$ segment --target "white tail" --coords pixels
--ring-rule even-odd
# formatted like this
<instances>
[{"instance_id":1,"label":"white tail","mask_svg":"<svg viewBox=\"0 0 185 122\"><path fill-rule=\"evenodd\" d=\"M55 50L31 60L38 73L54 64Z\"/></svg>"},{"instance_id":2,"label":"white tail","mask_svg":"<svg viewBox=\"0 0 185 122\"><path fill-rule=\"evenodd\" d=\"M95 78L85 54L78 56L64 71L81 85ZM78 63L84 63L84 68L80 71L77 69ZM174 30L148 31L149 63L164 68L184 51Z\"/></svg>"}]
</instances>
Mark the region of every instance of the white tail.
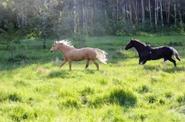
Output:
<instances>
[{"instance_id":1,"label":"white tail","mask_svg":"<svg viewBox=\"0 0 185 122\"><path fill-rule=\"evenodd\" d=\"M96 58L101 62L105 64L107 64L107 56L106 58L107 53L104 51L97 48L95 50L97 55Z\"/></svg>"},{"instance_id":2,"label":"white tail","mask_svg":"<svg viewBox=\"0 0 185 122\"><path fill-rule=\"evenodd\" d=\"M174 48L173 47L169 47L173 50L173 55L177 60L181 61L178 51Z\"/></svg>"}]
</instances>

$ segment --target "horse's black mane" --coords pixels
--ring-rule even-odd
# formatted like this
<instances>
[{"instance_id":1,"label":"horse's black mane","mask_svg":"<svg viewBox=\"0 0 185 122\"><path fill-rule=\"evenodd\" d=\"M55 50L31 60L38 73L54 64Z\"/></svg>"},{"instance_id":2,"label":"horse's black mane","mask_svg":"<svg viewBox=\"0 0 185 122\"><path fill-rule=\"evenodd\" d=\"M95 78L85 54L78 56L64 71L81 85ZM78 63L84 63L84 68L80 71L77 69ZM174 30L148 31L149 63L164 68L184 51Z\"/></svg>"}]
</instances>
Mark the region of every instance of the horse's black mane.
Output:
<instances>
[{"instance_id":1,"label":"horse's black mane","mask_svg":"<svg viewBox=\"0 0 185 122\"><path fill-rule=\"evenodd\" d=\"M134 39L131 41L136 42L137 42L145 46L148 45L146 43L139 41L141 40Z\"/></svg>"}]
</instances>

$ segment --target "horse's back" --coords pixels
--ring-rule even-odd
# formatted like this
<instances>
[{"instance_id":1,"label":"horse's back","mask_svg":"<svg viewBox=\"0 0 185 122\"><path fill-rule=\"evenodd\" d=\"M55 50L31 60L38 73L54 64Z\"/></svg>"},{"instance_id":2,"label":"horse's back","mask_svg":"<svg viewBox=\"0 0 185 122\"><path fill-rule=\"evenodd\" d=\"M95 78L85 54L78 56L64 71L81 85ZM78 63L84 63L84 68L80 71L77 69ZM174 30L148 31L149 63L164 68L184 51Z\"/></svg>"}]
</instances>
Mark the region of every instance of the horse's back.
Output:
<instances>
[{"instance_id":1,"label":"horse's back","mask_svg":"<svg viewBox=\"0 0 185 122\"><path fill-rule=\"evenodd\" d=\"M88 47L84 48L80 48L72 50L68 52L67 57L73 60L80 60L87 59L92 60L96 59L96 50L95 52L94 48L91 48Z\"/></svg>"},{"instance_id":2,"label":"horse's back","mask_svg":"<svg viewBox=\"0 0 185 122\"><path fill-rule=\"evenodd\" d=\"M167 46L162 46L160 47L156 47L151 50L153 55L153 57L152 55L153 59L157 59L171 57L173 54L173 49L171 47Z\"/></svg>"},{"instance_id":3,"label":"horse's back","mask_svg":"<svg viewBox=\"0 0 185 122\"><path fill-rule=\"evenodd\" d=\"M161 47L161 49L162 53L169 54L167 55L172 55L174 50L172 49L175 49L169 46L165 46Z\"/></svg>"}]
</instances>

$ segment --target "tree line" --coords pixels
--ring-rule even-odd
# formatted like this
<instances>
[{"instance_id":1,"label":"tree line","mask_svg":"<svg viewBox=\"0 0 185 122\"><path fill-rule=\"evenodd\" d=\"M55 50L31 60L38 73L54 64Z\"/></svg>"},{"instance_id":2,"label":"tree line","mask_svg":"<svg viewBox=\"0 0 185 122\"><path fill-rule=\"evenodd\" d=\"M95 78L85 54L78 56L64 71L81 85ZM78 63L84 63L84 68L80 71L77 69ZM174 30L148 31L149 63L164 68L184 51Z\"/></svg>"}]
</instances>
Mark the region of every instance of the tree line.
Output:
<instances>
[{"instance_id":1,"label":"tree line","mask_svg":"<svg viewBox=\"0 0 185 122\"><path fill-rule=\"evenodd\" d=\"M106 34L117 35L125 34L134 33L138 31L159 31L162 29L168 29L183 31L185 30L185 0L0 0L0 32L1 34L5 33L21 31L21 33L26 34L30 34L34 36L39 36L44 37L52 35L59 37L65 35L79 34L96 35L102 35Z\"/></svg>"}]
</instances>

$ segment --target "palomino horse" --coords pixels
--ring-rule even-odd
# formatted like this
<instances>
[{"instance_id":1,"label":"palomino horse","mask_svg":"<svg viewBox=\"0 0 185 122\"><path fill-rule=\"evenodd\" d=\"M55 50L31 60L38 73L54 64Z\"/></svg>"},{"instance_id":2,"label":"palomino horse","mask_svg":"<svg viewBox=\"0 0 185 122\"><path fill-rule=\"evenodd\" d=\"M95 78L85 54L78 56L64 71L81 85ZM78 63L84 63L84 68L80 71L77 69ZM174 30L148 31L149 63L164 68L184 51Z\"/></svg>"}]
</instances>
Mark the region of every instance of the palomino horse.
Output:
<instances>
[{"instance_id":1,"label":"palomino horse","mask_svg":"<svg viewBox=\"0 0 185 122\"><path fill-rule=\"evenodd\" d=\"M97 48L92 48L88 47L84 48L79 48L79 49L74 47L69 41L65 40L60 40L62 41L55 41L53 45L50 50L51 51L61 51L64 55L64 60L60 67L62 67L65 63L69 62L69 68L71 71L71 65L72 61L88 60L87 61L85 68L87 69L89 65L90 60L91 61L96 65L98 71L99 69L99 64L95 61L98 60L103 63L106 64L107 60L106 55L107 53L104 51Z\"/></svg>"},{"instance_id":2,"label":"palomino horse","mask_svg":"<svg viewBox=\"0 0 185 122\"><path fill-rule=\"evenodd\" d=\"M166 46L157 47L153 48L148 45L146 45L146 44L139 41L140 40L133 39L131 40L130 41L125 48L127 50L133 47L136 49L139 55L139 64L144 64L149 60L155 60L163 58L165 62L166 61L168 60L173 63L176 68L176 61L171 57L174 56L180 61L179 55L177 51L177 50L172 47Z\"/></svg>"}]
</instances>

